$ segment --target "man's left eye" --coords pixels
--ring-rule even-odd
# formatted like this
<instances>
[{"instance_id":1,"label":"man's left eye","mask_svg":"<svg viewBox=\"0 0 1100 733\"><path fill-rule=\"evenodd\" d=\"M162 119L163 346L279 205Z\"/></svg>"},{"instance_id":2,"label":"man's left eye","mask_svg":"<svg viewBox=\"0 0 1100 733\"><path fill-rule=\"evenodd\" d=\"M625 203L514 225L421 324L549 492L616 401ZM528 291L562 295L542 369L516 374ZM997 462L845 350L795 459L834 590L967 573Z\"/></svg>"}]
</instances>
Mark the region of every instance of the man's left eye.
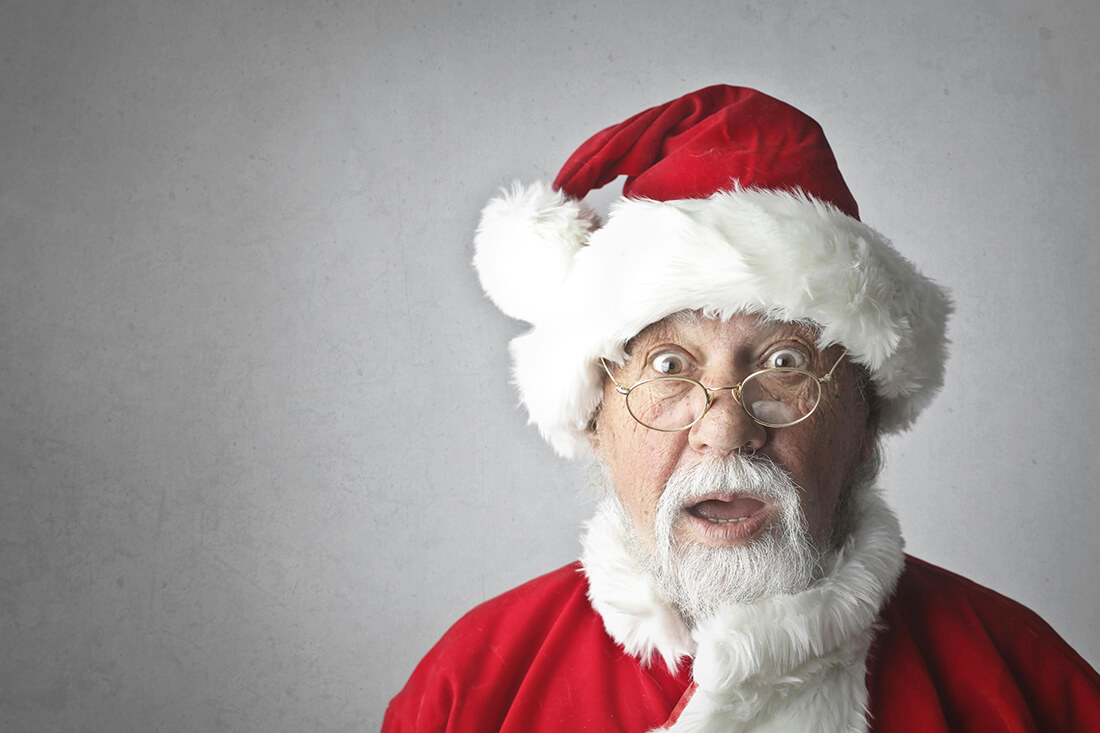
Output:
<instances>
[{"instance_id":1,"label":"man's left eye","mask_svg":"<svg viewBox=\"0 0 1100 733\"><path fill-rule=\"evenodd\" d=\"M806 355L799 351L791 349L782 349L774 352L768 356L764 366L767 368L801 368L806 364L807 360Z\"/></svg>"}]
</instances>

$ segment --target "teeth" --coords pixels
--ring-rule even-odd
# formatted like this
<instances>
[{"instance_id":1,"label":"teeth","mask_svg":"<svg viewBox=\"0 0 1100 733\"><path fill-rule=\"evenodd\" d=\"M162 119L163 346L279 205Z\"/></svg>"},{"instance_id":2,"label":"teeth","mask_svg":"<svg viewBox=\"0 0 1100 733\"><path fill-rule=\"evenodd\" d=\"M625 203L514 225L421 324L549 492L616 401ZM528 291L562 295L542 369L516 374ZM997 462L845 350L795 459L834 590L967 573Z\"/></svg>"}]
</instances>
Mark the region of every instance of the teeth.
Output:
<instances>
[{"instance_id":1,"label":"teeth","mask_svg":"<svg viewBox=\"0 0 1100 733\"><path fill-rule=\"evenodd\" d=\"M725 523L737 523L745 520L749 518L749 516L745 516L743 517L727 519L720 519L708 517L706 518L709 522L718 524Z\"/></svg>"}]
</instances>

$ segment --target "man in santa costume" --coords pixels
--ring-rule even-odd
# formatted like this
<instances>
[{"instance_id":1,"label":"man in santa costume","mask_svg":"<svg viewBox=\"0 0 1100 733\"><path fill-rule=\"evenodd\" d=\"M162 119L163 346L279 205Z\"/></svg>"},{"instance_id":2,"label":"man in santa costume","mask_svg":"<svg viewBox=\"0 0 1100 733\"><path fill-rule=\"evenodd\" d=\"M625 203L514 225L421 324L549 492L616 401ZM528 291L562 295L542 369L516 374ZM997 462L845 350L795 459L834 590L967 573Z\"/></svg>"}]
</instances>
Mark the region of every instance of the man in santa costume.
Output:
<instances>
[{"instance_id":1,"label":"man in santa costume","mask_svg":"<svg viewBox=\"0 0 1100 733\"><path fill-rule=\"evenodd\" d=\"M878 233L864 224L819 125L799 110L754 90L716 85L647 110L596 134L576 151L553 182L505 192L484 209L473 261L485 291L503 312L532 325L511 344L515 381L532 421L560 455L593 455L602 468L603 498L583 537L581 560L488 601L462 618L427 655L387 710L383 731L512 731L739 731L1100 731L1100 677L1032 611L958 576L905 555L897 520L876 488L880 436L907 429L942 384L950 299ZM622 195L602 224L582 198L621 175L627 176Z\"/></svg>"}]
</instances>

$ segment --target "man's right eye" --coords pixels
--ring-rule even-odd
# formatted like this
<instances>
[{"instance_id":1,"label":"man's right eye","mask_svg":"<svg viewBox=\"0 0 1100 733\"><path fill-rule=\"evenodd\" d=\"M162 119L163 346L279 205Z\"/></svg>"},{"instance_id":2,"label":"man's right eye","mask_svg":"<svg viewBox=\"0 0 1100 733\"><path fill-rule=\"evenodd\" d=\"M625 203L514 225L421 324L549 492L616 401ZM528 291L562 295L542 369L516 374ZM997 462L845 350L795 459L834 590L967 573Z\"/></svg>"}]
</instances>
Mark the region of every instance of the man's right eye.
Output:
<instances>
[{"instance_id":1,"label":"man's right eye","mask_svg":"<svg viewBox=\"0 0 1100 733\"><path fill-rule=\"evenodd\" d=\"M662 352L651 359L650 365L652 369L662 376L676 376L680 375L687 370L688 364L686 359L681 354L670 352Z\"/></svg>"}]
</instances>

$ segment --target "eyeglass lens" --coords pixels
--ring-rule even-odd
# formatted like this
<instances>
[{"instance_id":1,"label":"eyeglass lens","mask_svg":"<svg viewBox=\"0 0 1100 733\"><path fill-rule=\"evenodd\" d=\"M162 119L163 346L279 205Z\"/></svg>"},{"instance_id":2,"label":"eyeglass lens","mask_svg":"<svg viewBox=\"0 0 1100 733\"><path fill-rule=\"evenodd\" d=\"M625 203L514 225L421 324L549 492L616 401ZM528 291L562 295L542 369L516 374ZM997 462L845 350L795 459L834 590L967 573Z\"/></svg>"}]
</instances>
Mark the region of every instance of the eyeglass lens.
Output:
<instances>
[{"instance_id":1,"label":"eyeglass lens","mask_svg":"<svg viewBox=\"0 0 1100 733\"><path fill-rule=\"evenodd\" d=\"M780 426L795 423L813 411L820 397L820 386L818 380L807 372L771 370L752 375L742 384L741 398L746 411L757 420L767 425ZM698 420L706 409L707 393L701 384L685 379L668 378L645 382L635 386L627 397L627 409L643 425L660 430L673 430L685 428Z\"/></svg>"}]
</instances>

